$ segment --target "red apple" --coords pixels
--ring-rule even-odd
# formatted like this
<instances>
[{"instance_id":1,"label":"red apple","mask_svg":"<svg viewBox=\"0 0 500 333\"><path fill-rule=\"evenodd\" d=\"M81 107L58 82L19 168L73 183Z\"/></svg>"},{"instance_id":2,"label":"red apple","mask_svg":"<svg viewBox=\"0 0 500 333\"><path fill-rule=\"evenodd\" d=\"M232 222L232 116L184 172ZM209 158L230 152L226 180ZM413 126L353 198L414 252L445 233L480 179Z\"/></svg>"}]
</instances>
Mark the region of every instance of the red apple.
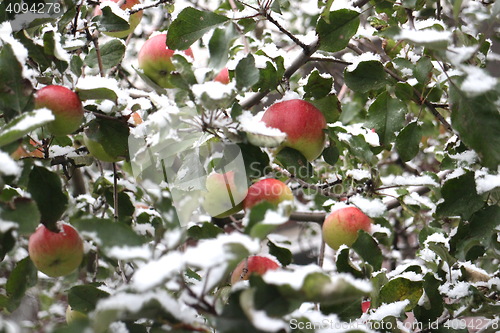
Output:
<instances>
[{"instance_id":1,"label":"red apple","mask_svg":"<svg viewBox=\"0 0 500 333\"><path fill-rule=\"evenodd\" d=\"M372 220L359 209L352 206L336 209L331 214L327 216L323 224L322 231L323 229L323 239L327 245L336 250L343 244L350 246L355 242L358 236L358 231L361 230L370 231Z\"/></svg>"},{"instance_id":2,"label":"red apple","mask_svg":"<svg viewBox=\"0 0 500 333\"><path fill-rule=\"evenodd\" d=\"M223 84L228 84L230 81L229 72L227 67L225 67L219 72L217 76L215 76L214 80Z\"/></svg>"},{"instance_id":3,"label":"red apple","mask_svg":"<svg viewBox=\"0 0 500 333\"><path fill-rule=\"evenodd\" d=\"M243 203L244 210L248 210L257 204L263 201L267 201L271 203L276 205L283 201L288 200L293 200L293 195L291 190L286 184L279 180L270 178L268 179L263 179L258 181L249 187L247 195Z\"/></svg>"},{"instance_id":4,"label":"red apple","mask_svg":"<svg viewBox=\"0 0 500 333\"><path fill-rule=\"evenodd\" d=\"M308 161L314 160L322 153L324 146L326 137L324 131L327 125L326 120L322 112L309 102L298 99L293 99L276 103L270 106L263 115L262 120L269 127L277 128L287 134L287 138L282 145L295 149L302 153Z\"/></svg>"},{"instance_id":5,"label":"red apple","mask_svg":"<svg viewBox=\"0 0 500 333\"><path fill-rule=\"evenodd\" d=\"M77 94L64 86L54 85L49 85L39 90L35 95L35 109L45 108L44 107L51 110L55 118L56 119L46 125L48 130L52 135L61 136L69 134L75 131L80 127L84 117L84 112L82 104Z\"/></svg>"},{"instance_id":6,"label":"red apple","mask_svg":"<svg viewBox=\"0 0 500 333\"><path fill-rule=\"evenodd\" d=\"M138 66L143 70L144 74L158 85L164 88L173 88L173 85L171 84L169 79L170 75L175 69L171 59L175 52L174 50L169 50L166 44L166 34L158 34L146 41L139 52L138 57ZM183 52L193 58L192 50L189 48Z\"/></svg>"},{"instance_id":7,"label":"red apple","mask_svg":"<svg viewBox=\"0 0 500 333\"><path fill-rule=\"evenodd\" d=\"M251 256L240 262L232 273L231 278L231 284L234 284L239 281L244 280L248 280L251 274L263 275L266 271L270 270L274 270L280 267L278 263L271 259L266 257L260 256Z\"/></svg>"},{"instance_id":8,"label":"red apple","mask_svg":"<svg viewBox=\"0 0 500 333\"><path fill-rule=\"evenodd\" d=\"M369 311L371 304L372 303L368 300L369 301L362 301L361 305L361 309L363 313L367 313Z\"/></svg>"},{"instance_id":9,"label":"red apple","mask_svg":"<svg viewBox=\"0 0 500 333\"><path fill-rule=\"evenodd\" d=\"M28 249L30 257L37 269L49 276L56 277L67 275L71 273L80 266L83 259L84 252L82 239L76 229L70 225L65 223L59 223L60 231L56 232L51 231L43 225L39 226L29 239Z\"/></svg>"},{"instance_id":10,"label":"red apple","mask_svg":"<svg viewBox=\"0 0 500 333\"><path fill-rule=\"evenodd\" d=\"M204 195L202 206L207 213L213 217L222 218L229 216L239 211L243 208L243 201L245 198L248 190L247 186L236 181L234 171L230 171L223 174L217 173L213 173L208 176L206 182L206 191Z\"/></svg>"},{"instance_id":11,"label":"red apple","mask_svg":"<svg viewBox=\"0 0 500 333\"><path fill-rule=\"evenodd\" d=\"M123 31L104 32L102 33L111 37L123 38L128 36L129 34L133 32L142 19L143 14L142 10L130 15L128 22L131 28ZM120 7L123 10L130 9L137 4L141 4L140 0L103 0L99 3L103 4L107 1L111 1L115 3L121 4ZM102 15L102 11L98 5L94 12L94 16Z\"/></svg>"}]
</instances>

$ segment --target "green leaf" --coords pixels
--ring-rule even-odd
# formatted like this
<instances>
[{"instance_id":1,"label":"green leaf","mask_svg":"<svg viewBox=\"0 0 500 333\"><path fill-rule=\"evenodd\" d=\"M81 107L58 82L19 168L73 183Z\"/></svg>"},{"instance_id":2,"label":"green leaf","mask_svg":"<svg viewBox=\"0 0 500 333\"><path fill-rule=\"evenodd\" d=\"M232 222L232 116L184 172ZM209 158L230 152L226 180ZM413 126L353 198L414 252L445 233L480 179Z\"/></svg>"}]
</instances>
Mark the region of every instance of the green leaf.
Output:
<instances>
[{"instance_id":1,"label":"green leaf","mask_svg":"<svg viewBox=\"0 0 500 333\"><path fill-rule=\"evenodd\" d=\"M405 162L409 161L416 156L419 151L419 145L421 141L423 132L421 127L416 121L410 123L401 130L396 139L395 148L397 150L400 157Z\"/></svg>"},{"instance_id":2,"label":"green leaf","mask_svg":"<svg viewBox=\"0 0 500 333\"><path fill-rule=\"evenodd\" d=\"M73 310L79 311L84 313L88 313L94 310L99 300L106 298L110 295L106 292L92 285L79 285L71 288L68 292L68 303Z\"/></svg>"},{"instance_id":3,"label":"green leaf","mask_svg":"<svg viewBox=\"0 0 500 333\"><path fill-rule=\"evenodd\" d=\"M285 147L279 151L275 158L281 163L281 165L293 175L302 179L306 180L312 178L314 174L314 170L312 166L302 154L298 151L289 147Z\"/></svg>"},{"instance_id":4,"label":"green leaf","mask_svg":"<svg viewBox=\"0 0 500 333\"><path fill-rule=\"evenodd\" d=\"M426 298L426 304L418 305L414 310L415 318L425 326L428 325L438 319L441 315L444 309L444 301L441 296L439 290L440 285L441 287L441 281L436 278L433 273L427 273L424 278L423 288L425 292Z\"/></svg>"},{"instance_id":5,"label":"green leaf","mask_svg":"<svg viewBox=\"0 0 500 333\"><path fill-rule=\"evenodd\" d=\"M102 63L104 69L108 69L120 64L125 54L126 48L124 42L120 39L113 39L100 47L100 55ZM85 58L84 63L88 66L92 68L98 68L98 61L96 49L93 47Z\"/></svg>"},{"instance_id":6,"label":"green leaf","mask_svg":"<svg viewBox=\"0 0 500 333\"><path fill-rule=\"evenodd\" d=\"M352 246L352 249L359 254L362 259L373 267L375 271L381 270L382 263L384 258L378 244L369 234L362 230L358 231L358 237L355 242Z\"/></svg>"},{"instance_id":7,"label":"green leaf","mask_svg":"<svg viewBox=\"0 0 500 333\"><path fill-rule=\"evenodd\" d=\"M130 27L129 22L118 16L113 13L111 7L102 7L102 15L97 17L98 26L100 31L108 32L112 32L123 31L128 30Z\"/></svg>"},{"instance_id":8,"label":"green leaf","mask_svg":"<svg viewBox=\"0 0 500 333\"><path fill-rule=\"evenodd\" d=\"M108 219L93 218L91 219L81 219L70 222L82 233L87 232L99 245L105 248L129 246L138 246L144 244L144 239L137 234L129 225L113 221Z\"/></svg>"},{"instance_id":9,"label":"green leaf","mask_svg":"<svg viewBox=\"0 0 500 333\"><path fill-rule=\"evenodd\" d=\"M68 198L62 187L61 178L55 173L50 171L44 167L34 166L29 175L28 187L28 191L36 202L41 215L41 221L49 230L58 230L55 224L59 220L66 210L68 205Z\"/></svg>"},{"instance_id":10,"label":"green leaf","mask_svg":"<svg viewBox=\"0 0 500 333\"><path fill-rule=\"evenodd\" d=\"M338 273L348 273L352 275L357 278L363 278L364 276L363 272L358 269L352 262L350 258L349 253L350 249L346 247L343 248L338 251L337 256L336 265Z\"/></svg>"},{"instance_id":11,"label":"green leaf","mask_svg":"<svg viewBox=\"0 0 500 333\"><path fill-rule=\"evenodd\" d=\"M90 100L100 100L105 99L110 100L116 103L118 98L117 94L111 89L107 88L101 88L85 89L77 88L76 91L81 101Z\"/></svg>"},{"instance_id":12,"label":"green leaf","mask_svg":"<svg viewBox=\"0 0 500 333\"><path fill-rule=\"evenodd\" d=\"M275 210L276 206L269 202L264 201L252 207L248 216L249 221L245 229L245 233L249 234L252 237L262 239L266 237L270 233L275 230L278 226L288 221L287 217L280 221L272 221L272 223L264 223L266 213L269 211Z\"/></svg>"},{"instance_id":13,"label":"green leaf","mask_svg":"<svg viewBox=\"0 0 500 333\"><path fill-rule=\"evenodd\" d=\"M307 83L304 87L305 94L304 97L306 99L320 99L327 96L331 92L333 83L333 77L324 77L320 74L318 70L315 70L309 75Z\"/></svg>"},{"instance_id":14,"label":"green leaf","mask_svg":"<svg viewBox=\"0 0 500 333\"><path fill-rule=\"evenodd\" d=\"M241 60L239 62L235 69L235 73L236 83L237 87L241 89L242 88L250 87L257 83L260 75L258 70L255 65L255 61L254 56L250 54Z\"/></svg>"},{"instance_id":15,"label":"green leaf","mask_svg":"<svg viewBox=\"0 0 500 333\"><path fill-rule=\"evenodd\" d=\"M37 128L38 128L54 120L54 118L43 113L39 111L29 111L31 112L26 112L18 116L13 119L6 125L0 129L0 146L4 146L17 140L20 139Z\"/></svg>"},{"instance_id":16,"label":"green leaf","mask_svg":"<svg viewBox=\"0 0 500 333\"><path fill-rule=\"evenodd\" d=\"M366 163L370 163L374 155L370 148L370 145L366 141L362 134L355 136L351 136L348 143L349 144L348 148L350 153L357 158Z\"/></svg>"},{"instance_id":17,"label":"green leaf","mask_svg":"<svg viewBox=\"0 0 500 333\"><path fill-rule=\"evenodd\" d=\"M311 100L309 101L322 112L326 119L327 123L333 123L337 121L341 115L342 109L341 103L338 99L337 95L333 94L329 94L323 98Z\"/></svg>"},{"instance_id":18,"label":"green leaf","mask_svg":"<svg viewBox=\"0 0 500 333\"><path fill-rule=\"evenodd\" d=\"M335 146L330 146L326 148L325 148L323 152L323 157L325 161L326 162L332 166L336 164L340 156L340 153L337 147Z\"/></svg>"},{"instance_id":19,"label":"green leaf","mask_svg":"<svg viewBox=\"0 0 500 333\"><path fill-rule=\"evenodd\" d=\"M219 28L215 29L211 38L208 45L209 51L210 53L209 66L218 69L222 68L227 62L230 49L232 43L239 35L235 28L234 24L229 24L225 29Z\"/></svg>"},{"instance_id":20,"label":"green leaf","mask_svg":"<svg viewBox=\"0 0 500 333\"><path fill-rule=\"evenodd\" d=\"M351 89L356 92L365 93L372 90L376 90L381 88L385 86L388 81L384 68L381 62L374 60L368 61L363 61L359 63L355 69L351 71L345 70L344 75L346 85Z\"/></svg>"},{"instance_id":21,"label":"green leaf","mask_svg":"<svg viewBox=\"0 0 500 333\"><path fill-rule=\"evenodd\" d=\"M10 228L7 231L5 227L0 234L0 262L4 259L7 254L8 253L13 249L16 244L16 232L14 227ZM1 310L2 306L0 303L0 308ZM0 297L0 301L1 303L1 299Z\"/></svg>"},{"instance_id":22,"label":"green leaf","mask_svg":"<svg viewBox=\"0 0 500 333\"><path fill-rule=\"evenodd\" d=\"M196 225L189 228L188 231L188 237L192 238L196 240L207 239L215 238L218 235L224 232L223 229L220 228L211 223L205 222L200 225Z\"/></svg>"},{"instance_id":23,"label":"green leaf","mask_svg":"<svg viewBox=\"0 0 500 333\"><path fill-rule=\"evenodd\" d=\"M380 139L380 144L383 146L389 147L396 137L396 132L400 131L404 124L405 117L407 110L405 103L398 99L392 97L386 92L382 92L377 98L370 107L368 111L367 127L375 129Z\"/></svg>"},{"instance_id":24,"label":"green leaf","mask_svg":"<svg viewBox=\"0 0 500 333\"><path fill-rule=\"evenodd\" d=\"M424 56L419 59L416 64L414 71L413 71L416 79L420 83L424 84L428 82L430 78L431 74L431 72L434 68L430 58Z\"/></svg>"},{"instance_id":25,"label":"green leaf","mask_svg":"<svg viewBox=\"0 0 500 333\"><path fill-rule=\"evenodd\" d=\"M342 9L335 11L331 11L327 21L322 17L318 22L316 28L320 41L320 50L331 52L335 52L343 50L348 44L350 40L354 35L356 33L360 23L358 12L346 9Z\"/></svg>"},{"instance_id":26,"label":"green leaf","mask_svg":"<svg viewBox=\"0 0 500 333\"><path fill-rule=\"evenodd\" d=\"M37 281L37 276L38 272L36 268L28 256L17 263L15 267L11 273L8 279L5 287L9 300L7 308L10 312L14 310L20 305L21 300L24 296L26 291L30 288L36 285Z\"/></svg>"},{"instance_id":27,"label":"green leaf","mask_svg":"<svg viewBox=\"0 0 500 333\"><path fill-rule=\"evenodd\" d=\"M388 282L381 288L379 296L379 304L385 303L387 304L406 300L410 301L409 305L405 308L405 311L410 311L417 305L419 300L423 293L423 285L422 281L416 281L410 280L402 277L398 277L393 279Z\"/></svg>"},{"instance_id":28,"label":"green leaf","mask_svg":"<svg viewBox=\"0 0 500 333\"><path fill-rule=\"evenodd\" d=\"M500 115L497 104L498 96L498 92L489 92L478 96L468 97L453 84L450 87L450 100L452 107L451 118L453 127L459 132L461 140L468 146L476 151L482 160L483 165L495 171L500 163L500 134Z\"/></svg>"},{"instance_id":29,"label":"green leaf","mask_svg":"<svg viewBox=\"0 0 500 333\"><path fill-rule=\"evenodd\" d=\"M267 246L268 244L269 252L270 254L277 258L281 265L286 266L292 263L293 257L292 252L288 249L277 245L273 242L272 241L268 241Z\"/></svg>"},{"instance_id":30,"label":"green leaf","mask_svg":"<svg viewBox=\"0 0 500 333\"><path fill-rule=\"evenodd\" d=\"M14 222L18 224L18 232L23 235L27 235L33 233L39 224L41 217L40 213L37 206L36 202L30 199L20 197L22 198L17 198L8 204L0 204L0 219L7 221Z\"/></svg>"},{"instance_id":31,"label":"green leaf","mask_svg":"<svg viewBox=\"0 0 500 333\"><path fill-rule=\"evenodd\" d=\"M207 32L212 29L229 20L229 18L215 13L211 11L202 11L191 7L187 7L181 11L175 20L171 24L169 28L166 43L170 49L179 50L184 50L190 47L193 43L199 39Z\"/></svg>"},{"instance_id":32,"label":"green leaf","mask_svg":"<svg viewBox=\"0 0 500 333\"><path fill-rule=\"evenodd\" d=\"M23 79L22 71L22 67L14 53L11 44L4 43L0 49L0 108L7 122L24 112L29 111L33 109L33 102L31 94L33 89L29 81Z\"/></svg>"},{"instance_id":33,"label":"green leaf","mask_svg":"<svg viewBox=\"0 0 500 333\"><path fill-rule=\"evenodd\" d=\"M475 181L473 172L468 172L459 177L447 180L444 184L441 191L444 201L437 206L436 213L440 216L460 216L465 219L467 219L475 212L482 208L484 204L483 198L477 194Z\"/></svg>"},{"instance_id":34,"label":"green leaf","mask_svg":"<svg viewBox=\"0 0 500 333\"><path fill-rule=\"evenodd\" d=\"M115 157L123 157L128 158L129 156L128 146L129 128L126 123L118 119L96 118L89 123L85 133L88 137L88 138L101 144L105 152L109 155Z\"/></svg>"},{"instance_id":35,"label":"green leaf","mask_svg":"<svg viewBox=\"0 0 500 333\"><path fill-rule=\"evenodd\" d=\"M262 149L251 144L241 143L238 145L241 151L245 153L242 155L245 166L245 170L248 178L259 178L268 173L269 172L270 162L268 155L262 151Z\"/></svg>"}]
</instances>

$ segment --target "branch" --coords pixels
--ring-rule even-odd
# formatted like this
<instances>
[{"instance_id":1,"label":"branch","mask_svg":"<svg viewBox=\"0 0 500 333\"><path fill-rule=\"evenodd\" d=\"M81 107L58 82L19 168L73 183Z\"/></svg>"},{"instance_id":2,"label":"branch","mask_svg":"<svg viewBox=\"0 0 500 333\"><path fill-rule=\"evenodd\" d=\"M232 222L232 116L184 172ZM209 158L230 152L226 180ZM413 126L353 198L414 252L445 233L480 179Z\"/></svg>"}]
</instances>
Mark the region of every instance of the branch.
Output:
<instances>
[{"instance_id":1,"label":"branch","mask_svg":"<svg viewBox=\"0 0 500 333\"><path fill-rule=\"evenodd\" d=\"M306 49L303 49L303 51L293 62L291 66L287 68L283 76L282 81L286 81L301 67L308 62L312 55L318 50L319 46L319 40L317 40L312 43L308 45ZM270 90L264 90L256 93L241 103L242 109L249 109L258 104L263 98L269 94Z\"/></svg>"}]
</instances>

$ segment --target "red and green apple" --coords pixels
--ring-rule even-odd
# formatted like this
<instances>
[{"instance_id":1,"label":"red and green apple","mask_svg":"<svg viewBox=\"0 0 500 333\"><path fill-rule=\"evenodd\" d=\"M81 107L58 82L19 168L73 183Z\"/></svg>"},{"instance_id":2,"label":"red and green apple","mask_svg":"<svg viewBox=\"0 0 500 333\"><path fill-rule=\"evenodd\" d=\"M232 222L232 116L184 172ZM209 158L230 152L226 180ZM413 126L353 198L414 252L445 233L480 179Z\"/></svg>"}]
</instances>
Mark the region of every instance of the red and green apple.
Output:
<instances>
[{"instance_id":1,"label":"red and green apple","mask_svg":"<svg viewBox=\"0 0 500 333\"><path fill-rule=\"evenodd\" d=\"M54 277L64 276L69 274L76 270L80 265L83 259L84 254L83 241L78 232L73 226L65 223L58 223L59 228L59 232L50 231L45 225L40 225L33 234L29 237L28 247L29 255L36 268L40 271L49 276Z\"/></svg>"},{"instance_id":2,"label":"red and green apple","mask_svg":"<svg viewBox=\"0 0 500 333\"><path fill-rule=\"evenodd\" d=\"M203 196L202 208L211 216L218 218L223 218L231 215L239 211L243 208L243 202L247 194L248 189L246 184L241 184L237 181L235 171L229 171L225 173L211 173L206 180L206 191Z\"/></svg>"},{"instance_id":3,"label":"red and green apple","mask_svg":"<svg viewBox=\"0 0 500 333\"><path fill-rule=\"evenodd\" d=\"M155 83L161 87L166 88L173 88L170 78L171 73L176 69L172 61L172 57L175 53L175 51L168 48L166 44L166 34L158 34L148 39L144 44L138 54L138 64L140 69L142 69L144 74ZM189 48L183 52L187 55L193 58L193 51Z\"/></svg>"},{"instance_id":4,"label":"red and green apple","mask_svg":"<svg viewBox=\"0 0 500 333\"><path fill-rule=\"evenodd\" d=\"M262 179L253 184L249 187L247 195L244 200L243 205L244 209L247 210L251 208L257 204L261 202L266 201L276 205L286 200L293 200L293 194L290 188L284 183L277 179L270 178L266 179Z\"/></svg>"},{"instance_id":5,"label":"red and green apple","mask_svg":"<svg viewBox=\"0 0 500 333\"><path fill-rule=\"evenodd\" d=\"M325 144L326 136L324 131L327 126L326 120L322 112L309 102L299 99L292 99L275 103L268 108L263 115L262 120L269 127L276 128L287 134L287 138L281 145L292 148L300 152L309 161L316 159L322 152Z\"/></svg>"},{"instance_id":6,"label":"red and green apple","mask_svg":"<svg viewBox=\"0 0 500 333\"><path fill-rule=\"evenodd\" d=\"M71 90L63 86L55 85L49 85L36 92L35 97L35 109L46 108L51 110L55 118L54 120L46 125L47 130L54 136L61 136L73 133L75 131L81 126L84 116L84 112L82 104L77 94Z\"/></svg>"},{"instance_id":7,"label":"red and green apple","mask_svg":"<svg viewBox=\"0 0 500 333\"><path fill-rule=\"evenodd\" d=\"M340 208L334 211L326 217L322 227L323 237L325 243L333 249L337 250L342 245L351 246L357 239L359 230L363 230L369 232L371 228L372 220L358 208L353 206Z\"/></svg>"},{"instance_id":8,"label":"red and green apple","mask_svg":"<svg viewBox=\"0 0 500 333\"><path fill-rule=\"evenodd\" d=\"M261 256L255 255L257 256L251 256L247 258L240 262L234 270L231 275L231 284L234 284L239 281L244 280L248 280L251 274L255 274L262 275L269 270L274 270L279 268L280 266L277 262L267 257Z\"/></svg>"}]
</instances>

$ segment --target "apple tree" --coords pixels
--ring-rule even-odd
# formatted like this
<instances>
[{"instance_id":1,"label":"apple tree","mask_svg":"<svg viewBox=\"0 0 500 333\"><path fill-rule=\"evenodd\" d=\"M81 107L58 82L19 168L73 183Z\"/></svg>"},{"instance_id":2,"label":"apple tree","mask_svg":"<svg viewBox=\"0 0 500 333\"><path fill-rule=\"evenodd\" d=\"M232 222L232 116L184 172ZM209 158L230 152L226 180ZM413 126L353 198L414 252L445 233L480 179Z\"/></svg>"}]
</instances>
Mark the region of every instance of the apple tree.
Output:
<instances>
[{"instance_id":1,"label":"apple tree","mask_svg":"<svg viewBox=\"0 0 500 333\"><path fill-rule=\"evenodd\" d=\"M500 1L405 0L302 1L294 0L112 0L5 0L0 3L0 332L470 332L498 332L500 323L500 86L498 81Z\"/></svg>"}]
</instances>

